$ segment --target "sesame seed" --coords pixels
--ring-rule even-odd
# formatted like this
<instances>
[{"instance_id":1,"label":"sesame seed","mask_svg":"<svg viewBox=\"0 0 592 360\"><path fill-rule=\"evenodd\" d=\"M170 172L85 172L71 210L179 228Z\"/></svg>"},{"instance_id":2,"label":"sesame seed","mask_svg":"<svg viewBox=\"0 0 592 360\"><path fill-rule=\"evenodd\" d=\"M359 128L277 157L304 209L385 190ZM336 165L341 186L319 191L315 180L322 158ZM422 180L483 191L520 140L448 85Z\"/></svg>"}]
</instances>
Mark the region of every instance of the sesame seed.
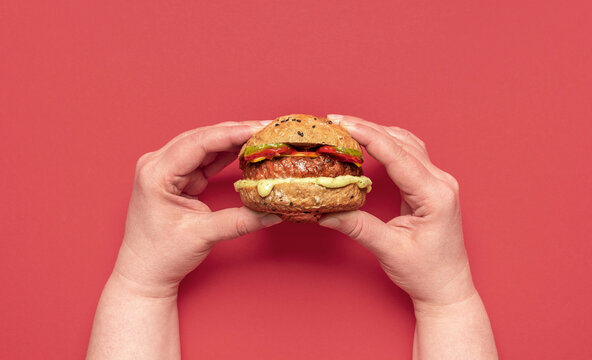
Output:
<instances>
[{"instance_id":1,"label":"sesame seed","mask_svg":"<svg viewBox=\"0 0 592 360\"><path fill-rule=\"evenodd\" d=\"M276 123L275 126L279 126L279 123Z\"/></svg>"},{"instance_id":2,"label":"sesame seed","mask_svg":"<svg viewBox=\"0 0 592 360\"><path fill-rule=\"evenodd\" d=\"M302 137L305 135L300 131L297 131L298 135Z\"/></svg>"},{"instance_id":3,"label":"sesame seed","mask_svg":"<svg viewBox=\"0 0 592 360\"><path fill-rule=\"evenodd\" d=\"M313 125L312 128L315 128L316 126L317 125Z\"/></svg>"},{"instance_id":4,"label":"sesame seed","mask_svg":"<svg viewBox=\"0 0 592 360\"><path fill-rule=\"evenodd\" d=\"M293 206L293 202L291 202L290 201L289 206Z\"/></svg>"},{"instance_id":5,"label":"sesame seed","mask_svg":"<svg viewBox=\"0 0 592 360\"><path fill-rule=\"evenodd\" d=\"M332 121L328 121L328 124L332 124Z\"/></svg>"},{"instance_id":6,"label":"sesame seed","mask_svg":"<svg viewBox=\"0 0 592 360\"><path fill-rule=\"evenodd\" d=\"M302 121L299 119L295 120L300 123Z\"/></svg>"}]
</instances>

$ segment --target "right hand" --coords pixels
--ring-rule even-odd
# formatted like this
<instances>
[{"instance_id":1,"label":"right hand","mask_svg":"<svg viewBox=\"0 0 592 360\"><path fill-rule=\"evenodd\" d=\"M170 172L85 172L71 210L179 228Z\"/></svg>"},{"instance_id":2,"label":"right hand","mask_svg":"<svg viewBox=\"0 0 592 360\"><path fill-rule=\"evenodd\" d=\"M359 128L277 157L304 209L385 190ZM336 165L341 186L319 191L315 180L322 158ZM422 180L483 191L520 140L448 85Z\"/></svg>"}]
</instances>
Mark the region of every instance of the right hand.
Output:
<instances>
[{"instance_id":1,"label":"right hand","mask_svg":"<svg viewBox=\"0 0 592 360\"><path fill-rule=\"evenodd\" d=\"M351 116L329 115L329 119L339 123L348 130L355 139L367 149L368 153L384 165L389 176L401 192L401 214L385 223L376 217L364 211L354 211L327 215L319 221L320 225L338 230L356 240L375 254L384 270L391 280L409 294L415 305L444 306L460 302L476 294L471 277L467 255L464 247L457 180L432 164L423 142L408 131L395 127L386 127Z\"/></svg>"}]
</instances>

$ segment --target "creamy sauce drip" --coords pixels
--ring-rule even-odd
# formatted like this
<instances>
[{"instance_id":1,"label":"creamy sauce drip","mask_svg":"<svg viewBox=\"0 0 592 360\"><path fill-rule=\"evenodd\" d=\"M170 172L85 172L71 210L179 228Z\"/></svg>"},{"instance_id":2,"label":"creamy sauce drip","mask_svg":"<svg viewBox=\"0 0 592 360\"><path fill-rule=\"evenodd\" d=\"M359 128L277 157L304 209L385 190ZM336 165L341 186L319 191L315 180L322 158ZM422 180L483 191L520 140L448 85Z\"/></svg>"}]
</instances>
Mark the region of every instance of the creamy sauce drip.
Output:
<instances>
[{"instance_id":1,"label":"creamy sauce drip","mask_svg":"<svg viewBox=\"0 0 592 360\"><path fill-rule=\"evenodd\" d=\"M370 192L372 183L368 177L363 176L341 175L343 176L331 177L292 178L261 179L259 180L239 180L234 183L235 190L238 191L242 188L246 188L257 187L258 194L262 197L268 196L271 192L276 184L289 183L312 183L329 188L337 188L344 187L351 184L356 184L360 188L367 188L366 192Z\"/></svg>"}]
</instances>

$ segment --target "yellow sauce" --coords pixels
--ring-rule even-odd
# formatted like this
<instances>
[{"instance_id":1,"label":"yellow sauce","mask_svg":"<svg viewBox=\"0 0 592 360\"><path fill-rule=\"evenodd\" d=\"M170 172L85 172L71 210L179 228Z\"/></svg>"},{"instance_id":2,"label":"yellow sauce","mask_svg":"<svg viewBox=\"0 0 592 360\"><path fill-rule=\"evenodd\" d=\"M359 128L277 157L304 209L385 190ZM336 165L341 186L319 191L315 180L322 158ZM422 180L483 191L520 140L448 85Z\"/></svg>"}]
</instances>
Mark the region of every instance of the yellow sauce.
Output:
<instances>
[{"instance_id":1,"label":"yellow sauce","mask_svg":"<svg viewBox=\"0 0 592 360\"><path fill-rule=\"evenodd\" d=\"M370 192L372 183L368 177L363 176L341 175L343 176L331 177L296 178L280 178L272 179L250 180L239 180L234 183L235 190L238 191L242 188L246 188L257 187L258 194L262 197L265 197L269 195L273 189L274 185L285 183L313 183L328 188L337 188L344 187L351 184L356 184L360 188L367 188L366 192Z\"/></svg>"}]
</instances>

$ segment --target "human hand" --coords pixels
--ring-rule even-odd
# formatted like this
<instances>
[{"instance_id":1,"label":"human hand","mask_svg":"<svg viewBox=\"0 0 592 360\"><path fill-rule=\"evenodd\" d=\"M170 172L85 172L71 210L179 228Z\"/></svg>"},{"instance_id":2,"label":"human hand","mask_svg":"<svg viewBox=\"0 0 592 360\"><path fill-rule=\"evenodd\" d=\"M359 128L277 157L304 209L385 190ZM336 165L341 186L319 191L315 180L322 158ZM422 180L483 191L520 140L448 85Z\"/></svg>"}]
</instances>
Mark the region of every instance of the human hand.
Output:
<instances>
[{"instance_id":1,"label":"human hand","mask_svg":"<svg viewBox=\"0 0 592 360\"><path fill-rule=\"evenodd\" d=\"M332 214L324 217L319 221L320 225L338 230L353 238L374 253L389 278L410 295L416 307L423 305L430 306L444 306L464 301L476 293L471 276L463 239L457 180L432 164L423 142L408 131L395 127L386 127L350 116L330 115L330 119L343 125L359 143L366 147L367 152L384 165L389 176L401 191L401 215L385 223L367 212L359 211Z\"/></svg>"},{"instance_id":2,"label":"human hand","mask_svg":"<svg viewBox=\"0 0 592 360\"><path fill-rule=\"evenodd\" d=\"M226 209L214 212L197 198L205 189L209 178L217 173L234 160L242 144L255 132L264 126L266 122L227 122L188 131L176 137L161 149L144 155L137 162L134 185L129 205L124 238L113 273L151 297L175 295L180 281L203 261L216 242L237 237L267 226L279 223L281 219L274 215L256 212L244 207Z\"/></svg>"}]
</instances>

